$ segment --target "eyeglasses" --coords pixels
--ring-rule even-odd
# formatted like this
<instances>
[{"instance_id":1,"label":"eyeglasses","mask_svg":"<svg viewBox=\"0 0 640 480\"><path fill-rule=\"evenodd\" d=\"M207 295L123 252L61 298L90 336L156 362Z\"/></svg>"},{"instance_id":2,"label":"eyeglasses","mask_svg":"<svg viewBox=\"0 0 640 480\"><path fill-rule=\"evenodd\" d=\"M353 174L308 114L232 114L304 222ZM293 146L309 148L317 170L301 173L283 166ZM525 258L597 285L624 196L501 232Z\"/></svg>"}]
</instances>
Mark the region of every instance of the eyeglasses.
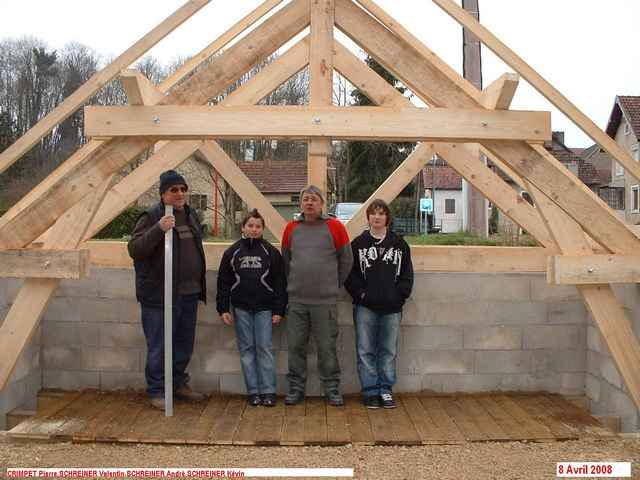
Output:
<instances>
[{"instance_id":1,"label":"eyeglasses","mask_svg":"<svg viewBox=\"0 0 640 480\"><path fill-rule=\"evenodd\" d=\"M169 191L174 194L179 192L186 193L188 189L186 186L176 186L170 188Z\"/></svg>"}]
</instances>

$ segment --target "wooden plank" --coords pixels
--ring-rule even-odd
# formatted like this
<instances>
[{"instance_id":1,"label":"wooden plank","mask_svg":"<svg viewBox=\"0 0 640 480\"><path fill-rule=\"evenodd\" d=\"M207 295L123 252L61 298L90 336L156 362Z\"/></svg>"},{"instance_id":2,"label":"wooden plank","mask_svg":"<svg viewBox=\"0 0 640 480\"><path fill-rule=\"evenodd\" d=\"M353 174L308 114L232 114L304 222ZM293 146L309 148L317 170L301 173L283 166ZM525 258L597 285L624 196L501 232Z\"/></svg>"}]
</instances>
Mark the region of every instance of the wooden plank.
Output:
<instances>
[{"instance_id":1,"label":"wooden plank","mask_svg":"<svg viewBox=\"0 0 640 480\"><path fill-rule=\"evenodd\" d=\"M297 405L285 406L285 416L281 440L280 445L304 445L305 435L305 420L306 402L303 402Z\"/></svg>"},{"instance_id":2,"label":"wooden plank","mask_svg":"<svg viewBox=\"0 0 640 480\"><path fill-rule=\"evenodd\" d=\"M422 443L421 438L408 413L405 409L404 404L400 397L397 395L397 409L384 409L389 424L393 430L396 444L403 445L421 445Z\"/></svg>"},{"instance_id":3,"label":"wooden plank","mask_svg":"<svg viewBox=\"0 0 640 480\"><path fill-rule=\"evenodd\" d=\"M545 157L524 142L493 142L483 141L484 145L491 150L522 177L526 177L578 221L596 241L617 253L627 253L630 248L640 247L640 241L601 200L549 154ZM336 0L336 25L387 69L406 84L415 94L430 106L454 108L480 108L480 104L470 95L458 88L455 74L438 68L438 63L407 48L406 44L347 0Z\"/></svg>"},{"instance_id":4,"label":"wooden plank","mask_svg":"<svg viewBox=\"0 0 640 480\"><path fill-rule=\"evenodd\" d=\"M333 56L335 4L333 0L316 0L311 2L310 9L310 31L309 76L310 102L311 108L331 106L333 102ZM308 166L308 184L314 185L320 188L326 199L327 185L327 172L328 160L331 150L331 141L328 139L310 140L307 162ZM324 151L330 153L315 153Z\"/></svg>"},{"instance_id":5,"label":"wooden plank","mask_svg":"<svg viewBox=\"0 0 640 480\"><path fill-rule=\"evenodd\" d=\"M179 140L208 138L213 139L232 139L260 137L286 139L332 138L345 140L432 141L475 141L518 140L540 142L551 139L550 112L462 109L428 109L414 108L398 110L379 107L340 108L336 107L270 106L231 107L225 108L203 106L161 106L88 106L84 108L85 134L90 137L149 137Z\"/></svg>"},{"instance_id":6,"label":"wooden plank","mask_svg":"<svg viewBox=\"0 0 640 480\"><path fill-rule=\"evenodd\" d=\"M248 204L250 208L254 207L258 208L261 214L265 219L267 228L278 238L282 238L282 235L286 226L286 222L282 216L248 178L240 168L224 151L216 142L204 142L199 151L203 159L209 163L222 175L225 180L244 201Z\"/></svg>"},{"instance_id":7,"label":"wooden plank","mask_svg":"<svg viewBox=\"0 0 640 480\"><path fill-rule=\"evenodd\" d=\"M444 435L433 421L430 416L423 407L419 399L413 395L401 395L400 400L416 431L423 445L440 444L444 441Z\"/></svg>"},{"instance_id":8,"label":"wooden plank","mask_svg":"<svg viewBox=\"0 0 640 480\"><path fill-rule=\"evenodd\" d=\"M488 439L494 441L499 441L510 440L511 438L501 427L484 407L475 398L468 396L458 398L457 402L462 411L470 417L483 435Z\"/></svg>"},{"instance_id":9,"label":"wooden plank","mask_svg":"<svg viewBox=\"0 0 640 480\"><path fill-rule=\"evenodd\" d=\"M555 439L555 435L550 431L548 427L535 420L523 409L509 397L504 395L499 395L494 397L495 401L501 408L521 425L525 432L525 433L530 440L546 440Z\"/></svg>"},{"instance_id":10,"label":"wooden plank","mask_svg":"<svg viewBox=\"0 0 640 480\"><path fill-rule=\"evenodd\" d=\"M35 278L80 279L88 277L90 265L89 249L63 251L59 250L33 250L21 249L0 251L0 277L26 278L24 277Z\"/></svg>"},{"instance_id":11,"label":"wooden plank","mask_svg":"<svg viewBox=\"0 0 640 480\"><path fill-rule=\"evenodd\" d=\"M262 409L259 416L255 434L255 445L280 445L283 433L283 428L285 417L285 406L282 398L274 407L266 407Z\"/></svg>"},{"instance_id":12,"label":"wooden plank","mask_svg":"<svg viewBox=\"0 0 640 480\"><path fill-rule=\"evenodd\" d=\"M327 445L343 445L351 443L351 437L348 426L346 408L345 406L339 407L332 407L328 406L326 411L327 415Z\"/></svg>"},{"instance_id":13,"label":"wooden plank","mask_svg":"<svg viewBox=\"0 0 640 480\"><path fill-rule=\"evenodd\" d=\"M29 244L53 224L60 215L81 200L96 185L111 174L118 171L151 145L152 141L130 139L109 141L98 150L97 156L87 160L69 172L67 176L55 182L22 210L0 218L0 249L21 248ZM309 0L294 0L218 57L216 61L196 73L172 91L164 101L173 104L204 104L224 91L231 83L306 27L309 22Z\"/></svg>"},{"instance_id":14,"label":"wooden plank","mask_svg":"<svg viewBox=\"0 0 640 480\"><path fill-rule=\"evenodd\" d=\"M5 150L0 156L0 174L4 171L46 135L56 126L72 114L101 88L150 49L212 0L190 0L142 38L105 68L94 75L19 139Z\"/></svg>"},{"instance_id":15,"label":"wooden plank","mask_svg":"<svg viewBox=\"0 0 640 480\"><path fill-rule=\"evenodd\" d=\"M358 3L391 32L419 55L429 59L436 65L439 70L448 73L450 78L454 79L455 87L466 95L474 99L478 99L480 95L479 91L472 83L461 77L447 63L442 60L432 51L428 48L417 38L402 26L402 24L393 18L383 9L378 6L371 0L357 0Z\"/></svg>"},{"instance_id":16,"label":"wooden plank","mask_svg":"<svg viewBox=\"0 0 640 480\"><path fill-rule=\"evenodd\" d=\"M74 434L74 442L92 442L97 441L97 438L102 435L101 432L105 429L107 425L111 425L114 421L115 417L120 416L127 403L127 398L125 394L121 393L110 393L102 396L101 407L101 411L95 417L88 421L85 428L81 431Z\"/></svg>"},{"instance_id":17,"label":"wooden plank","mask_svg":"<svg viewBox=\"0 0 640 480\"><path fill-rule=\"evenodd\" d=\"M247 404L244 410L241 418L233 437L233 445L255 445L256 441L256 434L260 414L261 416L261 408L251 406Z\"/></svg>"},{"instance_id":18,"label":"wooden plank","mask_svg":"<svg viewBox=\"0 0 640 480\"><path fill-rule=\"evenodd\" d=\"M504 110L509 109L519 83L519 75L511 73L505 73L482 91L482 92L479 102L485 109L493 109Z\"/></svg>"},{"instance_id":19,"label":"wooden plank","mask_svg":"<svg viewBox=\"0 0 640 480\"><path fill-rule=\"evenodd\" d=\"M447 443L463 443L465 438L461 431L451 417L448 415L438 397L420 397L420 401L422 404L424 409L430 417L439 430L443 435L443 440Z\"/></svg>"},{"instance_id":20,"label":"wooden plank","mask_svg":"<svg viewBox=\"0 0 640 480\"><path fill-rule=\"evenodd\" d=\"M545 402L543 396L521 395L523 396L514 396L513 400L535 420L549 428L557 440L563 440L578 439L577 430L570 425L559 420Z\"/></svg>"},{"instance_id":21,"label":"wooden plank","mask_svg":"<svg viewBox=\"0 0 640 480\"><path fill-rule=\"evenodd\" d=\"M175 72L162 81L159 88L163 91L169 90L183 79L185 75L192 71L216 53L226 46L243 32L249 28L280 4L284 0L266 0L254 10L244 17L218 38L198 53L190 58Z\"/></svg>"},{"instance_id":22,"label":"wooden plank","mask_svg":"<svg viewBox=\"0 0 640 480\"><path fill-rule=\"evenodd\" d=\"M127 95L128 104L133 106L150 105L154 105L163 100L164 94L159 90L155 86L150 80L139 71L131 69L127 69L120 72L120 81Z\"/></svg>"},{"instance_id":23,"label":"wooden plank","mask_svg":"<svg viewBox=\"0 0 640 480\"><path fill-rule=\"evenodd\" d=\"M31 338L48 303L59 283L59 279L38 279L30 278L25 280L4 321L0 326L0 391L5 387L18 360L20 355ZM76 249L94 216L112 181L112 175L95 189L85 206L73 216L68 215L60 219L44 246L45 249Z\"/></svg>"},{"instance_id":24,"label":"wooden plank","mask_svg":"<svg viewBox=\"0 0 640 480\"><path fill-rule=\"evenodd\" d=\"M175 409L173 417L162 417L162 425L157 434L163 443L168 444L186 444L189 437L197 426L203 412L209 402L180 402L174 406Z\"/></svg>"},{"instance_id":25,"label":"wooden plank","mask_svg":"<svg viewBox=\"0 0 640 480\"><path fill-rule=\"evenodd\" d=\"M149 408L149 401L145 394L135 394L127 397L125 402L120 411L116 413L104 427L101 431L96 432L95 442L106 442L110 443L120 441L123 436L130 430L131 426L135 423L136 419L141 412Z\"/></svg>"},{"instance_id":26,"label":"wooden plank","mask_svg":"<svg viewBox=\"0 0 640 480\"><path fill-rule=\"evenodd\" d=\"M471 414L465 410L464 406L461 402L461 399L454 397L442 397L437 399L444 411L448 414L467 441L480 441L487 440L487 436L484 434L475 422Z\"/></svg>"},{"instance_id":27,"label":"wooden plank","mask_svg":"<svg viewBox=\"0 0 640 480\"><path fill-rule=\"evenodd\" d=\"M160 426L165 415L163 411L153 407L147 402L131 424L128 429L124 430L118 437L118 442L131 443L161 443L161 439L158 438L156 434L157 430Z\"/></svg>"},{"instance_id":28,"label":"wooden plank","mask_svg":"<svg viewBox=\"0 0 640 480\"><path fill-rule=\"evenodd\" d=\"M327 406L323 397L308 397L306 400L306 406L304 428L304 441L305 445L327 445Z\"/></svg>"},{"instance_id":29,"label":"wooden plank","mask_svg":"<svg viewBox=\"0 0 640 480\"><path fill-rule=\"evenodd\" d=\"M394 444L396 440L395 433L392 429L384 409L367 409L366 411L368 416L375 445L389 445Z\"/></svg>"},{"instance_id":30,"label":"wooden plank","mask_svg":"<svg viewBox=\"0 0 640 480\"><path fill-rule=\"evenodd\" d=\"M370 196L349 220L345 226L348 232L350 238L355 238L367 225L366 210L374 199L384 199L389 205L401 192L419 173L433 156L434 152L433 148L429 145L425 144L421 144L397 168Z\"/></svg>"},{"instance_id":31,"label":"wooden plank","mask_svg":"<svg viewBox=\"0 0 640 480\"><path fill-rule=\"evenodd\" d=\"M547 280L549 284L562 285L621 283L640 283L640 256L634 255L600 255L578 256L562 255L560 256L550 256L547 274Z\"/></svg>"},{"instance_id":32,"label":"wooden plank","mask_svg":"<svg viewBox=\"0 0 640 480\"><path fill-rule=\"evenodd\" d=\"M481 42L521 75L529 83L571 120L588 136L601 146L635 178L640 180L640 165L623 148L607 135L588 117L512 50L510 49L486 28L451 0L432 0L460 24L471 31Z\"/></svg>"},{"instance_id":33,"label":"wooden plank","mask_svg":"<svg viewBox=\"0 0 640 480\"><path fill-rule=\"evenodd\" d=\"M351 438L351 443L354 445L375 445L375 440L372 431L367 412L367 410L357 398L349 396L345 398L345 410L347 418L348 426Z\"/></svg>"},{"instance_id":34,"label":"wooden plank","mask_svg":"<svg viewBox=\"0 0 640 480\"><path fill-rule=\"evenodd\" d=\"M476 400L491 416L505 434L512 440L528 440L528 434L522 425L518 422L496 402L494 398L490 395L478 397Z\"/></svg>"},{"instance_id":35,"label":"wooden plank","mask_svg":"<svg viewBox=\"0 0 640 480\"><path fill-rule=\"evenodd\" d=\"M208 443L223 445L232 445L236 431L240 422L247 403L245 398L235 396L230 398L223 413L215 423L214 427L209 434Z\"/></svg>"},{"instance_id":36,"label":"wooden plank","mask_svg":"<svg viewBox=\"0 0 640 480\"><path fill-rule=\"evenodd\" d=\"M540 396L539 400L542 405L550 411L562 418L569 420L573 426L576 426L585 433L603 437L612 437L617 435L601 424L596 418L592 417L588 411L582 409L558 395L546 394Z\"/></svg>"},{"instance_id":37,"label":"wooden plank","mask_svg":"<svg viewBox=\"0 0 640 480\"><path fill-rule=\"evenodd\" d=\"M10 430L10 437L17 438L48 439L48 434L42 433L42 424L46 426L49 419L65 408L70 404L79 398L82 392L65 392L58 402L53 403L48 407L42 410Z\"/></svg>"},{"instance_id":38,"label":"wooden plank","mask_svg":"<svg viewBox=\"0 0 640 480\"><path fill-rule=\"evenodd\" d=\"M197 420L187 436L186 443L200 445L209 443L209 440L214 438L216 434L215 428L222 417L228 405L230 398L216 395L211 397Z\"/></svg>"},{"instance_id":39,"label":"wooden plank","mask_svg":"<svg viewBox=\"0 0 640 480\"><path fill-rule=\"evenodd\" d=\"M105 395L95 391L85 391L78 399L59 412L60 416L67 419L64 423L57 428L51 431L49 435L51 439L70 441L80 432L87 428L89 422L99 414L103 410L109 399Z\"/></svg>"}]
</instances>

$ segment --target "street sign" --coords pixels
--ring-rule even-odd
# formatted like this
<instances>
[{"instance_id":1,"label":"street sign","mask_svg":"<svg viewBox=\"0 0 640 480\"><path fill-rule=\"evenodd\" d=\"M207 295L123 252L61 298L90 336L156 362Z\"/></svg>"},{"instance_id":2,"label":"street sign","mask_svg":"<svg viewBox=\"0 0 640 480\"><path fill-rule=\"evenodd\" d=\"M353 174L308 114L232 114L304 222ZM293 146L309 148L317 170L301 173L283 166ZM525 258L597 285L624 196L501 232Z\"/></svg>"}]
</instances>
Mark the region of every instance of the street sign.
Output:
<instances>
[{"instance_id":1,"label":"street sign","mask_svg":"<svg viewBox=\"0 0 640 480\"><path fill-rule=\"evenodd\" d=\"M421 198L420 201L420 210L421 212L432 213L433 211L433 199L431 198Z\"/></svg>"}]
</instances>

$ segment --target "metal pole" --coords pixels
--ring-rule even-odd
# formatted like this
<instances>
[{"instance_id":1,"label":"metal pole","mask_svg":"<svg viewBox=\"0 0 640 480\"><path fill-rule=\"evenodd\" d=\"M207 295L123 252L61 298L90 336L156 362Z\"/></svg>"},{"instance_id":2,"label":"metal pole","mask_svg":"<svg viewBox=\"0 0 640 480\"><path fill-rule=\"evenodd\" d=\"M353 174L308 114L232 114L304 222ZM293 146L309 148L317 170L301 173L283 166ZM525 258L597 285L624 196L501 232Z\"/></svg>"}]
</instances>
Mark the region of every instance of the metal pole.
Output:
<instances>
[{"instance_id":1,"label":"metal pole","mask_svg":"<svg viewBox=\"0 0 640 480\"><path fill-rule=\"evenodd\" d=\"M164 274L164 343L165 363L164 367L165 381L165 416L169 417L173 416L173 376L172 360L173 356L172 347L172 329L173 295L173 229L169 229L165 234L165 251ZM165 215L173 215L173 206L165 205Z\"/></svg>"}]
</instances>

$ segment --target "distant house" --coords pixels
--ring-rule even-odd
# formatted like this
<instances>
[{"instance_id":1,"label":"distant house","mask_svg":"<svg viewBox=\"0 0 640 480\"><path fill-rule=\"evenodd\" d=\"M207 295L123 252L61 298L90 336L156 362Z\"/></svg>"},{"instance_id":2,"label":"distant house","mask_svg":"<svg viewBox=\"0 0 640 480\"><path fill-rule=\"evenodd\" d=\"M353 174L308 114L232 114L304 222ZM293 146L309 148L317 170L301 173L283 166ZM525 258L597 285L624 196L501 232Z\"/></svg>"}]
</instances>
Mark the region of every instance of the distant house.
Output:
<instances>
[{"instance_id":1,"label":"distant house","mask_svg":"<svg viewBox=\"0 0 640 480\"><path fill-rule=\"evenodd\" d=\"M462 177L446 164L446 162L438 157L422 170L422 184L425 190L431 191L434 208L434 225L440 228L442 233L453 233L457 232L463 228L463 212Z\"/></svg>"},{"instance_id":2,"label":"distant house","mask_svg":"<svg viewBox=\"0 0 640 480\"><path fill-rule=\"evenodd\" d=\"M627 151L636 161L640 161L640 96L617 96L605 132ZM616 162L612 162L612 178L608 188L624 191L624 218L627 223L634 224L640 224L640 186L637 180L626 174L624 168Z\"/></svg>"}]
</instances>

